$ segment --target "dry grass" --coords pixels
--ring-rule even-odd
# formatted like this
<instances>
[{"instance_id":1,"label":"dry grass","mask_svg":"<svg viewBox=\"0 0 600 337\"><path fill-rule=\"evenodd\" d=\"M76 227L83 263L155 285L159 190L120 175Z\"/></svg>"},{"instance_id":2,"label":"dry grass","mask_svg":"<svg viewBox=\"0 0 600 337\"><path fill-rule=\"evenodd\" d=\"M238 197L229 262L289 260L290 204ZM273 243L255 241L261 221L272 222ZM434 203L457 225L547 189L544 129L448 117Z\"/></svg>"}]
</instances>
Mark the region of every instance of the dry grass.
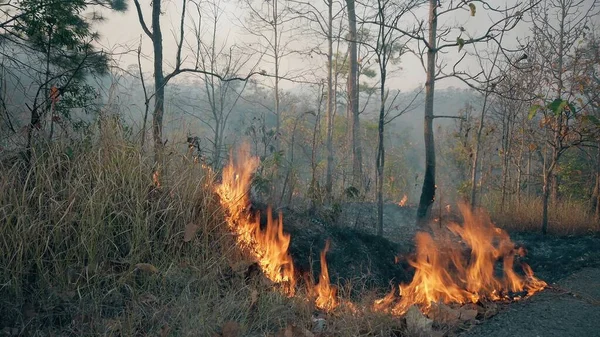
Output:
<instances>
[{"instance_id":1,"label":"dry grass","mask_svg":"<svg viewBox=\"0 0 600 337\"><path fill-rule=\"evenodd\" d=\"M138 145L125 139L116 129L94 141L75 145L54 144L49 148L34 150L31 170L18 160L0 167L0 333L37 336L55 335L94 336L138 335L217 336L226 322L235 320L239 325L243 336L270 336L291 322L311 329L313 306L305 297L286 298L271 288L249 283L232 269L231 263L240 254L226 228L221 207L213 191L214 174L180 155L172 154L161 172L159 189L152 182L152 160L138 150ZM381 314L359 313L341 309L328 319L328 336L398 335L400 321Z\"/></svg>"},{"instance_id":2,"label":"dry grass","mask_svg":"<svg viewBox=\"0 0 600 337\"><path fill-rule=\"evenodd\" d=\"M486 196L483 201L484 206L489 212L493 220L501 227L510 231L531 232L541 232L542 214L542 202L541 198L534 198L524 199L519 202L514 199L508 199L502 211L500 200L497 196ZM600 232L600 224L589 211L589 206L586 202L571 200L561 200L558 204L549 206L549 214L548 233L554 235L583 235L596 233Z\"/></svg>"}]
</instances>

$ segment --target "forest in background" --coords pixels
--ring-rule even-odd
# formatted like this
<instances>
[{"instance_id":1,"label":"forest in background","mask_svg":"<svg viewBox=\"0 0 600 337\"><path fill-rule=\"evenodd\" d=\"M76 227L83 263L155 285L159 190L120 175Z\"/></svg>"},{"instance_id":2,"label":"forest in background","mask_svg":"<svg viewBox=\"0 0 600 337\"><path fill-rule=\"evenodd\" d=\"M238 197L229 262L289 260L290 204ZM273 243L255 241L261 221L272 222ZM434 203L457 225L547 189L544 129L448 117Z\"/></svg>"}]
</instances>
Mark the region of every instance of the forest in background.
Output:
<instances>
[{"instance_id":1,"label":"forest in background","mask_svg":"<svg viewBox=\"0 0 600 337\"><path fill-rule=\"evenodd\" d=\"M318 3L295 1L268 3L245 1L234 17L250 43L233 42L217 33L232 20L226 2L166 4L165 9L179 13L169 32L178 44L173 58L162 50L162 36L161 19L161 3L150 5L133 1L143 34L137 47L127 53L137 56L138 64L119 65L119 56L98 48L94 24L110 13L127 9L125 1L75 1L64 7L60 1L32 0L2 3L2 150L9 156L58 139L76 143L95 132L103 118L118 118L130 136L136 138L144 151L154 151L157 164L164 144L168 142L183 153L189 145L213 169L220 170L230 149L246 140L263 161L254 184L263 199L280 206L296 205L313 208L349 197L365 201L398 202L406 194L412 204L418 204L418 219L429 218L436 193L446 202L488 200L486 206L503 210L529 202L542 201L540 224L546 232L549 206L565 202L578 204L578 211L599 219L600 173L598 143L598 73L597 9L595 1L533 1L521 4L492 5L477 0L445 4L425 1L324 2ZM423 78L409 80L426 85L404 93L385 84L402 75L403 58L418 57L423 67ZM435 90L434 84L452 78L460 80L466 88ZM483 28L469 26L470 19L487 14L489 23ZM305 69L288 71L281 63L295 61L302 58ZM142 59L153 59L154 71L143 69ZM142 43L153 45L153 55L142 54Z\"/></svg>"}]
</instances>

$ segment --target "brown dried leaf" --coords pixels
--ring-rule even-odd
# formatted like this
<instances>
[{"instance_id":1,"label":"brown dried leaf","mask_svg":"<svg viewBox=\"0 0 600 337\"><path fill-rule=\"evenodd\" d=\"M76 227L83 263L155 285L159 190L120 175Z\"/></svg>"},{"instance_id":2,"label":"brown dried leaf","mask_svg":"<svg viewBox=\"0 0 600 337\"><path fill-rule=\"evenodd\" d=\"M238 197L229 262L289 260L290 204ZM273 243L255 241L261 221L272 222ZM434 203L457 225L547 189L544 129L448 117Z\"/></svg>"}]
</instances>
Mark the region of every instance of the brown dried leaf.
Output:
<instances>
[{"instance_id":1,"label":"brown dried leaf","mask_svg":"<svg viewBox=\"0 0 600 337\"><path fill-rule=\"evenodd\" d=\"M280 330L276 335L276 337L314 337L315 335L311 332L303 327L299 327L293 324L289 323L288 324L285 329Z\"/></svg>"},{"instance_id":2,"label":"brown dried leaf","mask_svg":"<svg viewBox=\"0 0 600 337\"><path fill-rule=\"evenodd\" d=\"M454 325L459 322L460 314L459 310L454 309L443 303L435 303L431 308L428 314L429 318L438 323L450 325Z\"/></svg>"},{"instance_id":3,"label":"brown dried leaf","mask_svg":"<svg viewBox=\"0 0 600 337\"><path fill-rule=\"evenodd\" d=\"M254 264L254 262L245 260L241 260L231 264L230 265L230 266L233 272L241 276L242 276L246 273L247 273L250 266Z\"/></svg>"},{"instance_id":4,"label":"brown dried leaf","mask_svg":"<svg viewBox=\"0 0 600 337\"><path fill-rule=\"evenodd\" d=\"M193 223L190 223L186 225L184 233L184 242L187 242L191 241L194 237L199 227L197 224Z\"/></svg>"},{"instance_id":5,"label":"brown dried leaf","mask_svg":"<svg viewBox=\"0 0 600 337\"><path fill-rule=\"evenodd\" d=\"M167 337L169 335L170 329L170 325L169 327L168 323L164 323L166 324L162 326L160 330L160 337Z\"/></svg>"},{"instance_id":6,"label":"brown dried leaf","mask_svg":"<svg viewBox=\"0 0 600 337\"><path fill-rule=\"evenodd\" d=\"M413 334L417 334L422 333L429 334L432 332L432 328L433 320L426 318L417 306L413 305L408 310L405 316L406 321L408 330Z\"/></svg>"},{"instance_id":7,"label":"brown dried leaf","mask_svg":"<svg viewBox=\"0 0 600 337\"><path fill-rule=\"evenodd\" d=\"M470 309L467 307L461 307L459 311L459 319L462 321L467 321L474 320L476 317L478 313L478 311L474 309Z\"/></svg>"},{"instance_id":8,"label":"brown dried leaf","mask_svg":"<svg viewBox=\"0 0 600 337\"><path fill-rule=\"evenodd\" d=\"M238 337L242 334L240 334L241 329L239 324L237 322L233 321L229 321L225 323L224 324L222 330L222 337Z\"/></svg>"},{"instance_id":9,"label":"brown dried leaf","mask_svg":"<svg viewBox=\"0 0 600 337\"><path fill-rule=\"evenodd\" d=\"M256 289L252 289L250 294L251 304L250 302L250 307L253 307L257 302L258 301L259 293Z\"/></svg>"},{"instance_id":10,"label":"brown dried leaf","mask_svg":"<svg viewBox=\"0 0 600 337\"><path fill-rule=\"evenodd\" d=\"M153 273L158 273L159 271L156 267L151 264L147 263L139 263L135 265L135 269L141 270L145 272Z\"/></svg>"}]
</instances>

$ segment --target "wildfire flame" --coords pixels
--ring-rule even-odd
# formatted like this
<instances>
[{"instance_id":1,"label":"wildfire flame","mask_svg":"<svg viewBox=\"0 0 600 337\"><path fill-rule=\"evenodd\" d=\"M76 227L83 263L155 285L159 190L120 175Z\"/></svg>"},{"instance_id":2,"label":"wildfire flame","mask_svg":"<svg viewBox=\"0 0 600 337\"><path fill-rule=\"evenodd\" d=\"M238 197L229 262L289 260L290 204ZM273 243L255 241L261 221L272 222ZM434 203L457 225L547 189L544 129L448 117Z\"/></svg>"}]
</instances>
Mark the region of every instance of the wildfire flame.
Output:
<instances>
[{"instance_id":1,"label":"wildfire flame","mask_svg":"<svg viewBox=\"0 0 600 337\"><path fill-rule=\"evenodd\" d=\"M521 264L525 277L514 271L515 255L522 255L523 251L516 248L506 232L494 226L488 216L481 211L472 211L468 206L460 204L458 208L464 219L464 224L451 223L443 228L433 226L433 234L421 232L416 235L416 255L409 263L415 268L415 274L411 283L394 289L386 296L373 304L374 310L386 311L396 315L404 314L412 305L419 305L426 313L433 303L473 303L483 300L493 300L514 299L531 295L545 287L547 283L536 278L528 265ZM283 219L281 213L274 219L271 208L267 209L267 225L261 229L260 216L249 211L250 202L248 194L253 174L259 164L259 159L250 155L249 146L245 145L238 152L237 156L232 155L228 165L224 168L222 182L216 189L226 213L227 224L236 235L237 244L248 250L270 280L280 285L288 296L294 296L296 283L292 258L288 251L291 239L290 235L283 232ZM329 312L341 304L350 308L356 308L352 303L341 302L337 297L337 288L330 284L326 255L331 247L328 240L320 255L321 271L318 284L309 283L308 293L315 297L315 307ZM404 206L408 198L405 194L398 205ZM496 266L502 263L502 273L498 275ZM158 172L153 177L158 183Z\"/></svg>"},{"instance_id":2,"label":"wildfire flame","mask_svg":"<svg viewBox=\"0 0 600 337\"><path fill-rule=\"evenodd\" d=\"M398 204L400 207L404 207L406 204L408 200L408 198L406 194L405 193L403 197L398 203Z\"/></svg>"},{"instance_id":3,"label":"wildfire flame","mask_svg":"<svg viewBox=\"0 0 600 337\"><path fill-rule=\"evenodd\" d=\"M315 292L317 296L315 303L316 307L325 311L330 311L336 308L339 303L337 297L337 289L329 283L330 281L326 259L326 253L329 251L330 245L329 239L326 242L325 248L321 251L320 256L321 273L320 277L319 282L315 287Z\"/></svg>"},{"instance_id":4,"label":"wildfire flame","mask_svg":"<svg viewBox=\"0 0 600 337\"><path fill-rule=\"evenodd\" d=\"M273 282L283 284L286 294L293 296L295 289L294 265L288 250L290 242L290 235L283 232L283 220L281 214L274 220L270 207L267 212L267 228L261 229L259 216L255 216L253 221L248 209L250 202L247 193L249 189L253 173L258 166L259 159L250 155L248 146L242 146L236 158L232 155L229 164L224 168L222 182L216 190L220 197L222 206L227 210L227 222L231 230L237 234L236 239L238 244L248 249L260 266L265 275Z\"/></svg>"},{"instance_id":5,"label":"wildfire flame","mask_svg":"<svg viewBox=\"0 0 600 337\"><path fill-rule=\"evenodd\" d=\"M515 255L520 254L506 232L494 226L488 216L481 211L472 212L467 205L458 205L465 221L463 225L452 223L447 226L448 231L437 230L434 237L428 233L421 232L416 235L416 256L410 263L416 270L412 283L399 286L400 299L395 298L395 290L384 298L375 302L374 309L389 311L394 314L404 314L412 304L420 305L425 312L435 302L450 303L474 303L482 299L497 300L519 298L520 295L511 298L511 294L521 294L531 295L547 286L545 282L534 277L531 269L527 264L522 264L526 276L521 276L514 271L513 267ZM496 263L502 261L502 276L497 276L495 272ZM470 249L469 257L465 256L463 243Z\"/></svg>"}]
</instances>

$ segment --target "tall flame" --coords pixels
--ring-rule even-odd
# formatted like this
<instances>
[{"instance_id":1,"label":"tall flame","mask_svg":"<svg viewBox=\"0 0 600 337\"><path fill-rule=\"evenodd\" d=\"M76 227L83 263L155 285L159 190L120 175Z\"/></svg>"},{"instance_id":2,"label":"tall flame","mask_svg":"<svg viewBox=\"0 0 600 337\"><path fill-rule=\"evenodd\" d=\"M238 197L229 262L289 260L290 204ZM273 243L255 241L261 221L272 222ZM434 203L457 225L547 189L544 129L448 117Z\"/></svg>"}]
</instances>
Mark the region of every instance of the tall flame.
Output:
<instances>
[{"instance_id":1,"label":"tall flame","mask_svg":"<svg viewBox=\"0 0 600 337\"><path fill-rule=\"evenodd\" d=\"M315 303L316 307L326 311L330 311L337 307L338 303L337 294L337 289L329 283L330 281L326 259L326 254L329 250L330 246L330 242L328 239L326 242L325 248L321 251L320 256L321 274L319 279L319 283L315 287L315 292L317 296Z\"/></svg>"},{"instance_id":2,"label":"tall flame","mask_svg":"<svg viewBox=\"0 0 600 337\"><path fill-rule=\"evenodd\" d=\"M239 245L245 247L252 253L266 276L273 282L283 284L286 293L290 296L294 294L295 287L294 268L293 262L288 250L290 242L290 235L283 232L283 222L281 214L274 220L270 207L267 212L267 228L261 229L259 215L252 221L252 215L248 210L250 202L248 194L253 173L258 166L260 159L250 156L249 146L243 145L236 156L231 155L230 161L223 171L222 183L218 186L216 190L220 197L221 203L227 211L226 219L230 229L237 234L236 238Z\"/></svg>"},{"instance_id":3,"label":"tall flame","mask_svg":"<svg viewBox=\"0 0 600 337\"><path fill-rule=\"evenodd\" d=\"M463 225L452 223L446 227L449 231L437 230L434 237L428 233L421 232L416 235L416 256L410 263L415 269L415 274L411 284L399 286L400 299L396 302L394 292L374 304L375 310L388 310L395 314L403 314L411 305L416 304L427 310L432 302L455 303L474 303L482 299L495 300L510 298L512 294L525 293L529 296L547 286L545 282L534 277L530 267L523 263L524 277L514 271L513 267L515 255L520 253L505 231L494 226L488 216L480 211L472 212L467 205L458 205L465 221ZM502 261L502 276L496 275L495 266ZM471 250L466 257L463 242Z\"/></svg>"}]
</instances>

